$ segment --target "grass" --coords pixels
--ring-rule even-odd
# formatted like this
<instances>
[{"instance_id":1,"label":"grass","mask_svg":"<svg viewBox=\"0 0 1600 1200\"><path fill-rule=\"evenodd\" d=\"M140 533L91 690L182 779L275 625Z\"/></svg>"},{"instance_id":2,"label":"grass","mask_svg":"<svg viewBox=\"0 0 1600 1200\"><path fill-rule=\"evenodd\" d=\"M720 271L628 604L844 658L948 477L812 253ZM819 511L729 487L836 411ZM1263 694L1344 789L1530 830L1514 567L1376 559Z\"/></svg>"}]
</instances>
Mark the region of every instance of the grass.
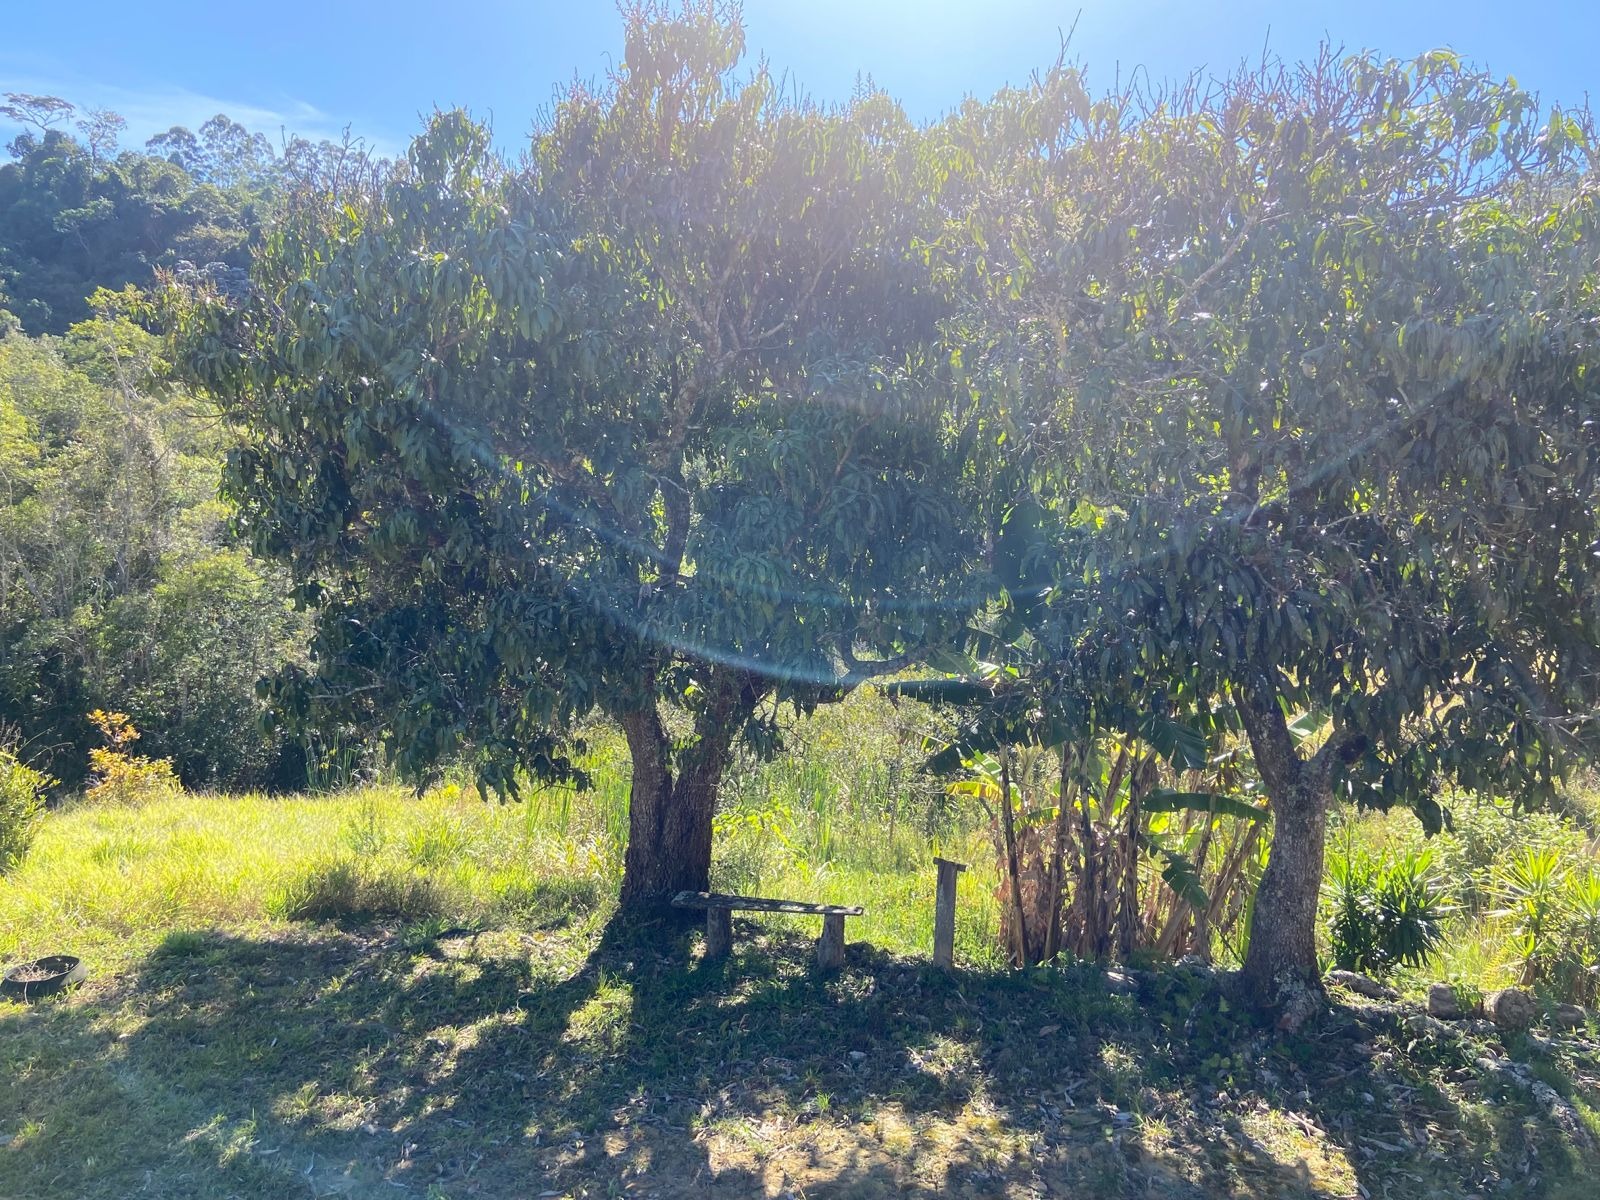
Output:
<instances>
[{"instance_id":1,"label":"grass","mask_svg":"<svg viewBox=\"0 0 1600 1200\"><path fill-rule=\"evenodd\" d=\"M393 917L448 926L547 928L604 918L620 877L621 833L609 827L603 804L587 805L544 794L527 804L489 804L451 784L419 798L397 787L375 787L339 795L285 797L172 795L132 808L81 804L50 814L24 864L0 883L0 959L11 961L68 945L116 968L139 959L173 932L218 926L273 925L310 919ZM932 870L925 855L853 853L815 861L799 852L765 845L764 827L735 821L719 840L715 883L728 888L757 885L774 895L866 905L867 915L852 923L851 935L900 952L921 952L931 943ZM962 877L967 920L959 947L969 962L993 960L993 867Z\"/></svg>"},{"instance_id":2,"label":"grass","mask_svg":"<svg viewBox=\"0 0 1600 1200\"><path fill-rule=\"evenodd\" d=\"M594 795L541 792L522 805L485 804L453 784L417 796L388 786L322 796L168 796L134 807L74 805L50 813L22 867L0 880L0 962L64 950L84 956L93 973L80 992L31 1007L0 1006L0 1198L241 1197L566 1197L925 1196L1588 1197L1600 1162L1600 1040L1595 1029L1511 1039L1409 1025L1392 1007L1349 1000L1304 1038L1254 1028L1210 972L1174 967L1112 976L1085 964L1010 973L997 962L993 848L906 781L879 708L871 739L851 735L863 712L805 728L802 755L737 768L717 828L714 883L726 888L863 905L843 972L823 979L811 969L815 920L772 916L737 923L733 958L707 964L698 931L666 926L624 929L611 921L627 793L615 746L598 743ZM964 859L955 977L928 969L934 850ZM1484 979L1504 969L1502 947L1490 928L1429 969ZM1397 818L1362 818L1356 833L1376 850L1411 837ZM1516 1078L1481 1065L1504 1060L1527 1067ZM1463 832L1461 862L1481 852Z\"/></svg>"}]
</instances>

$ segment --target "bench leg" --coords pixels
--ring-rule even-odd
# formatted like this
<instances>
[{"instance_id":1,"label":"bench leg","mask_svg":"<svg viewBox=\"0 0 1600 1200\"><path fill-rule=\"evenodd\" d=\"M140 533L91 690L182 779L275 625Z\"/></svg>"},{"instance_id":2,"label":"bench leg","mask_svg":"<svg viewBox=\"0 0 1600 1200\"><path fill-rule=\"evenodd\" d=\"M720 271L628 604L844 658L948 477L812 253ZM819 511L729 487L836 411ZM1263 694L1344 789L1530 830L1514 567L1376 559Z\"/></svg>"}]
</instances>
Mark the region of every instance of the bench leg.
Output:
<instances>
[{"instance_id":1,"label":"bench leg","mask_svg":"<svg viewBox=\"0 0 1600 1200\"><path fill-rule=\"evenodd\" d=\"M705 959L720 959L728 956L731 951L732 941L731 910L724 908L707 908L706 913Z\"/></svg>"},{"instance_id":2,"label":"bench leg","mask_svg":"<svg viewBox=\"0 0 1600 1200\"><path fill-rule=\"evenodd\" d=\"M949 970L953 968L953 952L957 895L958 872L962 869L959 864L943 860L937 860L936 902L933 937L933 966Z\"/></svg>"},{"instance_id":3,"label":"bench leg","mask_svg":"<svg viewBox=\"0 0 1600 1200\"><path fill-rule=\"evenodd\" d=\"M825 914L823 920L823 929L817 945L817 963L820 970L830 971L842 966L844 959L844 944L845 916L841 914Z\"/></svg>"}]
</instances>

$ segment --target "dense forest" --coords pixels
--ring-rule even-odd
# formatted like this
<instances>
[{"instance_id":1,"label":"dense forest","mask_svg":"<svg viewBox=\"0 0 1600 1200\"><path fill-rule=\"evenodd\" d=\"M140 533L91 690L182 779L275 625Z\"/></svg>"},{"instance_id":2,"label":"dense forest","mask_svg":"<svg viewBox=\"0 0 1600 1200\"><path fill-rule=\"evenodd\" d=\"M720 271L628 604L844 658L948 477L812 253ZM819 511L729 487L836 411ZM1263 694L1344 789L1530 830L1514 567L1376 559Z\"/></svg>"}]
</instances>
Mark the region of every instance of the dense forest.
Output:
<instances>
[{"instance_id":1,"label":"dense forest","mask_svg":"<svg viewBox=\"0 0 1600 1200\"><path fill-rule=\"evenodd\" d=\"M288 608L280 569L253 558L230 530L229 510L218 495L219 471L230 440L214 409L178 387L141 305L160 274L237 288L264 226L295 189L328 186L344 172L372 169L359 147L290 139L280 151L220 113L195 132L176 126L137 150L117 147L122 118L105 111L80 112L60 98L12 93L2 111L29 129L12 140L0 182L0 726L31 762L67 786L84 779L88 750L100 742L88 715L99 709L126 711L143 734L146 753L171 760L186 786L290 789L307 785L305 746L264 730L255 681L304 651L303 623Z\"/></svg>"}]
</instances>

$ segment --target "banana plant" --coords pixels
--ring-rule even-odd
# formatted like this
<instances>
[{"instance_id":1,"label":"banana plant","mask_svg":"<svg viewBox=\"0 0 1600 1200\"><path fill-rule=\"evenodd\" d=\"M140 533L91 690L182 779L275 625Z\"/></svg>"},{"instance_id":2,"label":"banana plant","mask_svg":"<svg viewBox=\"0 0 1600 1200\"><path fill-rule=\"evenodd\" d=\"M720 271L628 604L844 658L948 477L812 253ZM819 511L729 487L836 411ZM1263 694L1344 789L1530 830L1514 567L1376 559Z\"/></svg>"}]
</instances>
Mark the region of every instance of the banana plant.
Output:
<instances>
[{"instance_id":1,"label":"banana plant","mask_svg":"<svg viewBox=\"0 0 1600 1200\"><path fill-rule=\"evenodd\" d=\"M1254 786L1237 740L1220 755L1209 753L1213 738L1228 734L1228 714L1215 714L1208 723L1189 722L1155 706L1120 711L1081 703L1063 683L1039 638L1001 625L973 632L971 644L984 657L944 655L945 677L904 681L890 687L891 695L953 707L964 715L956 733L944 744L930 747L923 769L952 778L950 792L976 800L990 817L1001 867L1002 942L1016 964L1051 960L1064 951L1085 957L1125 959L1143 948L1167 954L1208 949L1219 920L1237 919L1242 905L1225 906L1237 887L1255 877L1265 812L1247 789Z\"/></svg>"}]
</instances>

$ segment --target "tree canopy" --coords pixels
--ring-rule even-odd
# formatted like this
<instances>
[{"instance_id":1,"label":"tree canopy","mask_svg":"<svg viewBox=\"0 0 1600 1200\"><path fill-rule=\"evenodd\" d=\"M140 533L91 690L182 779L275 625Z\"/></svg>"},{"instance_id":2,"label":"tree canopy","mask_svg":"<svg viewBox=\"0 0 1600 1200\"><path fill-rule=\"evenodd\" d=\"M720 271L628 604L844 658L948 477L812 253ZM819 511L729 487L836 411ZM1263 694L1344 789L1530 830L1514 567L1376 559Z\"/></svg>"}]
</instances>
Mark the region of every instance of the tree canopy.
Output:
<instances>
[{"instance_id":1,"label":"tree canopy","mask_svg":"<svg viewBox=\"0 0 1600 1200\"><path fill-rule=\"evenodd\" d=\"M143 151L117 147L125 122L116 112L80 109L59 97L7 92L0 112L29 128L8 145L11 161L0 167L0 306L17 314L28 332L60 334L91 315L89 299L97 288L153 287L157 269L171 269L182 262L245 268L262 225L287 193L301 187L337 189L345 178L361 177L380 167L357 142L315 143L298 136L287 138L277 153L266 139L220 113L202 124L197 134L177 125L149 140Z\"/></svg>"},{"instance_id":2,"label":"tree canopy","mask_svg":"<svg viewBox=\"0 0 1600 1200\"><path fill-rule=\"evenodd\" d=\"M394 762L414 776L466 752L485 786L514 791L518 768L546 780L575 776L567 734L586 712L604 710L626 731L635 769L624 902L644 904L707 883L714 792L736 738L773 746L780 701L812 706L949 638L970 609L977 547L961 445L975 401L949 385L939 323L950 307L929 258L943 226L917 152L920 134L887 98L870 92L835 112L790 100L764 70L736 78L743 33L706 4L668 21L632 13L625 61L604 90L569 90L513 170L492 154L485 131L459 113L438 113L390 178L366 192L298 205L257 256L251 301L238 310L218 300L191 309L190 366L249 434L228 465L227 486L258 549L286 558L317 621L315 674L288 674L275 684L281 708L299 719L343 718L380 731ZM692 732L670 735L658 704L681 711Z\"/></svg>"},{"instance_id":3,"label":"tree canopy","mask_svg":"<svg viewBox=\"0 0 1600 1200\"><path fill-rule=\"evenodd\" d=\"M283 596L285 585L273 565L251 560L228 530L228 512L216 495L225 432L194 397L169 385L155 337L127 320L127 297L101 295L98 315L62 337L26 337L7 314L0 314L0 732L19 736L26 756L65 784L76 784L84 774L86 753L97 741L87 715L96 708L125 711L145 733L145 749L171 759L184 782L199 786L305 786L305 773L297 749L260 730L256 678L298 654L303 633Z\"/></svg>"},{"instance_id":4,"label":"tree canopy","mask_svg":"<svg viewBox=\"0 0 1600 1200\"><path fill-rule=\"evenodd\" d=\"M991 360L1005 366L1034 428L1033 464L1058 521L1049 609L1062 694L1176 706L1203 722L1221 711L1244 728L1273 799L1273 857L1258 900L1249 974L1265 988L1282 969L1315 970L1314 921L1326 806L1335 789L1364 804L1408 804L1434 829L1444 818L1436 794L1446 780L1536 798L1575 756L1595 749L1600 688L1600 440L1595 352L1596 200L1587 117L1557 112L1545 120L1529 94L1471 71L1442 52L1405 65L1362 57L1246 73L1213 88L1088 98L1069 71L1045 79L1028 99L1054 116L1022 169L998 159L1008 201L993 217L988 239L1015 285L990 306ZM1323 719L1323 733L1297 746L1287 724L1307 710Z\"/></svg>"}]
</instances>

